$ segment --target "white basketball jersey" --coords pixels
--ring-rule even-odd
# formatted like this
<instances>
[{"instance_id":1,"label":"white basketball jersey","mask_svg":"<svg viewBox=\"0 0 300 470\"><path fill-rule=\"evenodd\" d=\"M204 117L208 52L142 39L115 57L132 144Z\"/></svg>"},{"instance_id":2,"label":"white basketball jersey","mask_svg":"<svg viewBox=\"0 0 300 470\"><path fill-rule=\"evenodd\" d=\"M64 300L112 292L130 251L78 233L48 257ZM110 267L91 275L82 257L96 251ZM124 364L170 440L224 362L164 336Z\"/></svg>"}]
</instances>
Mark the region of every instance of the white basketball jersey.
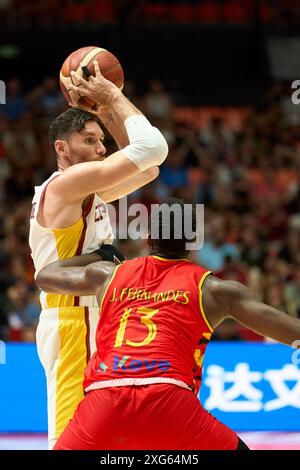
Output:
<instances>
[{"instance_id":1,"label":"white basketball jersey","mask_svg":"<svg viewBox=\"0 0 300 470\"><path fill-rule=\"evenodd\" d=\"M47 186L52 179L60 176L61 172L57 171L51 175L51 177L40 186L35 187L35 193L32 203L32 209L30 221L29 243L36 272L36 275L43 267L52 262L96 250L104 243L112 243L113 239L113 233L109 218L107 206L101 198L97 195L93 195L83 210L82 217L76 222L70 226L62 229L52 229L43 227L38 223L37 218L38 211ZM96 300L93 296L81 297L80 298L67 295L47 294L42 292L41 297L41 303L43 309L72 306L97 306Z\"/></svg>"}]
</instances>

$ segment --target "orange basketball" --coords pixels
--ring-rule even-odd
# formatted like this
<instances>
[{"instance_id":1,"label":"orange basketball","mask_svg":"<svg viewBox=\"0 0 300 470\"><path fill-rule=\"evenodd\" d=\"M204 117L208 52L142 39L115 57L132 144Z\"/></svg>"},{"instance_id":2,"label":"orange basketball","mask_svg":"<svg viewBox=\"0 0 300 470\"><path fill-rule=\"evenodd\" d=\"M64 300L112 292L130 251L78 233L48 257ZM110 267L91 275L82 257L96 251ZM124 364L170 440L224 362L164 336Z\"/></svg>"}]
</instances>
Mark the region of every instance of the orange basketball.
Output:
<instances>
[{"instance_id":1,"label":"orange basketball","mask_svg":"<svg viewBox=\"0 0 300 470\"><path fill-rule=\"evenodd\" d=\"M86 66L91 74L95 75L93 61L97 59L102 76L111 81L122 90L124 83L124 75L122 67L117 58L111 53L105 49L93 46L87 46L79 49L70 54L64 62L60 71L60 88L66 100L74 106L83 108L87 107L93 109L97 105L95 101L87 97L80 97L68 92L68 85L73 82L70 74L71 70L77 72L80 76L84 76L81 66Z\"/></svg>"}]
</instances>

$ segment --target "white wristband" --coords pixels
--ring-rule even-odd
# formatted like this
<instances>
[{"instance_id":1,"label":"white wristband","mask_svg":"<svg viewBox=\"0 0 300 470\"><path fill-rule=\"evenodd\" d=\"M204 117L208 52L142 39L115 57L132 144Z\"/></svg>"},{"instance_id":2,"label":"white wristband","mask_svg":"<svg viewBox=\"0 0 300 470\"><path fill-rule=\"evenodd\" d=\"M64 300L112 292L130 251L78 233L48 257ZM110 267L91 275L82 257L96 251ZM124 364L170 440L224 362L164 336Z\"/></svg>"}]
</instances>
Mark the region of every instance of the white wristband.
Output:
<instances>
[{"instance_id":1,"label":"white wristband","mask_svg":"<svg viewBox=\"0 0 300 470\"><path fill-rule=\"evenodd\" d=\"M160 131L156 128L152 126L145 116L139 114L131 116L125 120L124 124L127 132L130 144L122 150L129 160L130 160L142 171L146 170L154 166L159 165L166 159L168 152L168 146L166 141Z\"/></svg>"}]
</instances>

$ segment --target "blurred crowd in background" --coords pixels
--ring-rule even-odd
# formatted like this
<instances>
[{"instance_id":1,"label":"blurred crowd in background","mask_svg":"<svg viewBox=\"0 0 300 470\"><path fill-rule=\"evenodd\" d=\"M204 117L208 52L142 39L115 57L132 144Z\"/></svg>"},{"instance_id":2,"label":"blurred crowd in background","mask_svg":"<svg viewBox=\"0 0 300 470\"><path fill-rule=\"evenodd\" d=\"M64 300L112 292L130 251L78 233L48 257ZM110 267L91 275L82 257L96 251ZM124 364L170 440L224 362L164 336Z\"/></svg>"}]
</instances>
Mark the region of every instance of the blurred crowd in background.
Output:
<instances>
[{"instance_id":1,"label":"blurred crowd in background","mask_svg":"<svg viewBox=\"0 0 300 470\"><path fill-rule=\"evenodd\" d=\"M210 269L222 279L233 279L247 284L260 299L294 316L300 317L300 189L299 181L300 163L300 106L292 105L290 84L273 83L256 104L232 115L220 109L207 110L179 109L160 81L152 79L144 96L137 96L134 82L127 82L124 92L163 133L169 143L169 155L161 170L157 180L131 196L130 201L143 203L149 206L170 195L182 198L189 203L193 202L205 204L205 244L201 250L193 253L194 260ZM28 243L29 220L34 186L42 183L56 168L56 159L49 146L47 133L49 124L58 114L67 108L55 77L47 77L42 84L24 94L19 78L11 78L7 83L7 104L0 107L0 339L14 341L34 341L40 308ZM214 340L264 339L228 320L216 329ZM123 240L119 245L128 259L145 253L144 241ZM114 141L107 135L108 156L114 149Z\"/></svg>"},{"instance_id":2,"label":"blurred crowd in background","mask_svg":"<svg viewBox=\"0 0 300 470\"><path fill-rule=\"evenodd\" d=\"M46 30L55 27L65 30L67 28L79 28L82 24L96 25L100 22L116 23L125 25L156 22L184 22L189 23L193 22L222 24L227 23L249 23L255 21L259 21L266 25L290 29L299 27L300 21L300 6L298 0L163 0L39 0L39 2L32 0L0 0L0 18L2 26L7 30L35 28Z\"/></svg>"}]
</instances>

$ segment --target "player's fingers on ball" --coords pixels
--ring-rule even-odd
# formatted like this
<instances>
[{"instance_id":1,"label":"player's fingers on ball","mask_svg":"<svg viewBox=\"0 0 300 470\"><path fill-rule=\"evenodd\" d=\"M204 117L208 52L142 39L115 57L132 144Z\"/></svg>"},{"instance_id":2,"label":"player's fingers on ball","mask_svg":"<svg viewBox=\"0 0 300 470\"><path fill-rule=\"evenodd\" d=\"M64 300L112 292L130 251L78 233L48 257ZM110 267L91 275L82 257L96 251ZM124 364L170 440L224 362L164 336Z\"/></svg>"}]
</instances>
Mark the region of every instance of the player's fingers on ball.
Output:
<instances>
[{"instance_id":1,"label":"player's fingers on ball","mask_svg":"<svg viewBox=\"0 0 300 470\"><path fill-rule=\"evenodd\" d=\"M97 76L102 76L100 69L99 64L97 60L93 61L93 62L95 73L96 78Z\"/></svg>"},{"instance_id":2,"label":"player's fingers on ball","mask_svg":"<svg viewBox=\"0 0 300 470\"><path fill-rule=\"evenodd\" d=\"M77 73L75 71L71 71L70 73L72 78L76 85L81 85L86 86L87 82L86 80Z\"/></svg>"},{"instance_id":3,"label":"player's fingers on ball","mask_svg":"<svg viewBox=\"0 0 300 470\"><path fill-rule=\"evenodd\" d=\"M67 92L68 90L68 92L72 91L72 92L76 91L76 87L74 85L70 84L68 84Z\"/></svg>"},{"instance_id":4,"label":"player's fingers on ball","mask_svg":"<svg viewBox=\"0 0 300 470\"><path fill-rule=\"evenodd\" d=\"M67 91L70 92L70 91L79 94L79 88L76 86L72 84L69 84L68 87Z\"/></svg>"},{"instance_id":5,"label":"player's fingers on ball","mask_svg":"<svg viewBox=\"0 0 300 470\"><path fill-rule=\"evenodd\" d=\"M93 84L97 82L98 80L95 76L91 75L89 78L90 83L92 83Z\"/></svg>"}]
</instances>

